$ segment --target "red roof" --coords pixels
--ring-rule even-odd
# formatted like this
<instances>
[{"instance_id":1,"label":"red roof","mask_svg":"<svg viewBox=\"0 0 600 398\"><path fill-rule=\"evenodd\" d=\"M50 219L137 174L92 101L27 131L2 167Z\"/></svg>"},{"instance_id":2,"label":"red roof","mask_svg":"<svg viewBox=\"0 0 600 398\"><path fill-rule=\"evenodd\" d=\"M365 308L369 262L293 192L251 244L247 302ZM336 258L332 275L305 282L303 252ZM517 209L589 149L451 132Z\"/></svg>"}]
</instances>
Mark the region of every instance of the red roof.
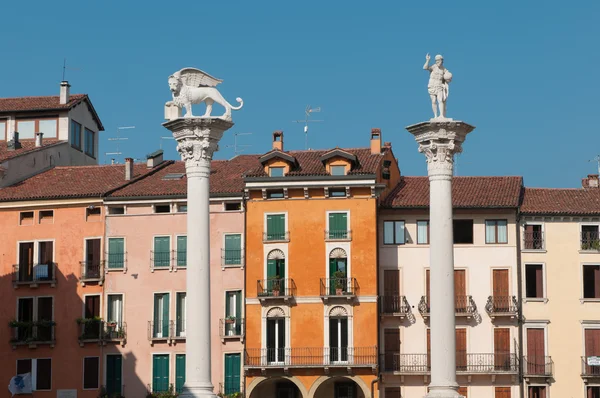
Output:
<instances>
[{"instance_id":1,"label":"red roof","mask_svg":"<svg viewBox=\"0 0 600 398\"><path fill-rule=\"evenodd\" d=\"M575 189L525 188L521 208L521 212L525 214L554 215L596 215L600 214L600 188Z\"/></svg>"},{"instance_id":2,"label":"red roof","mask_svg":"<svg viewBox=\"0 0 600 398\"><path fill-rule=\"evenodd\" d=\"M157 172L132 184L126 186L111 193L108 197L134 197L157 196L181 196L185 197L187 194L187 179L185 175L181 178L170 178L164 179L166 175L185 174L185 166L184 162L179 161L170 164ZM248 170L254 169L259 164L259 155L241 155L235 157L230 160L217 160L212 162L212 169L210 181L210 191L212 195L242 194L244 187L243 175Z\"/></svg>"},{"instance_id":3,"label":"red roof","mask_svg":"<svg viewBox=\"0 0 600 398\"><path fill-rule=\"evenodd\" d=\"M454 177L452 191L453 207L458 208L517 208L519 205L523 181L521 177ZM400 183L386 198L381 206L391 208L427 208L429 204L429 177L402 177Z\"/></svg>"},{"instance_id":4,"label":"red roof","mask_svg":"<svg viewBox=\"0 0 600 398\"><path fill-rule=\"evenodd\" d=\"M284 153L294 157L298 161L298 166L292 169L286 176L330 176L321 160L322 156L332 151L330 148L326 150L318 150L288 151ZM357 157L357 163L347 175L355 175L376 174L382 158L387 149L383 148L381 153L377 154L371 154L370 148L356 148L352 149L339 149ZM263 166L259 165L251 171L247 173L246 177L268 177L264 170Z\"/></svg>"},{"instance_id":5,"label":"red roof","mask_svg":"<svg viewBox=\"0 0 600 398\"><path fill-rule=\"evenodd\" d=\"M136 178L151 172L156 171L159 166L153 169L147 169L146 164L135 164L132 181L125 180L125 165L65 166L57 167L10 186L0 189L0 201L55 199L93 197L99 197L107 192L124 184L134 182Z\"/></svg>"},{"instance_id":6,"label":"red roof","mask_svg":"<svg viewBox=\"0 0 600 398\"><path fill-rule=\"evenodd\" d=\"M11 150L13 151L8 150L8 146L6 141L0 141L0 163L12 158L28 153L43 149L52 146L65 143L68 141L61 141L54 139L43 139L41 147L35 147L35 141L29 140L20 141L21 145L21 149Z\"/></svg>"}]
</instances>

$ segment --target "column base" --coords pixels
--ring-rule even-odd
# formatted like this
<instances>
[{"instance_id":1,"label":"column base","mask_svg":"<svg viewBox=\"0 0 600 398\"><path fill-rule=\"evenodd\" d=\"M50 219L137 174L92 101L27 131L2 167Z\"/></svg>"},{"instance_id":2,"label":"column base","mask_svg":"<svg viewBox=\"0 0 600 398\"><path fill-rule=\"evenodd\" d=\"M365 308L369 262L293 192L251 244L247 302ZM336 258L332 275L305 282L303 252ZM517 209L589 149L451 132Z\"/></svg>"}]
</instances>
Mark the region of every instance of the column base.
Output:
<instances>
[{"instance_id":1,"label":"column base","mask_svg":"<svg viewBox=\"0 0 600 398\"><path fill-rule=\"evenodd\" d=\"M178 396L181 398L216 398L217 396L213 391L213 387L212 383L197 383L192 385L185 383L183 387L183 392Z\"/></svg>"},{"instance_id":2,"label":"column base","mask_svg":"<svg viewBox=\"0 0 600 398\"><path fill-rule=\"evenodd\" d=\"M447 387L443 387L439 388L432 387L429 392L425 395L425 398L465 398L457 392L457 390Z\"/></svg>"}]
</instances>

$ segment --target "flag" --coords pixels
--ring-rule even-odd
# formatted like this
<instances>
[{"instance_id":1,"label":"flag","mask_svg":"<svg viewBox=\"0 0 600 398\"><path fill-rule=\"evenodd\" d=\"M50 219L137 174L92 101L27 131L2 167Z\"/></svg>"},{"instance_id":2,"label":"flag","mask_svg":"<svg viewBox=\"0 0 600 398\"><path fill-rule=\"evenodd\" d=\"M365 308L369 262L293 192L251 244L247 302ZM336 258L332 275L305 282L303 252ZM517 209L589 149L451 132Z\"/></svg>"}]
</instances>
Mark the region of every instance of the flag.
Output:
<instances>
[{"instance_id":1,"label":"flag","mask_svg":"<svg viewBox=\"0 0 600 398\"><path fill-rule=\"evenodd\" d=\"M31 373L24 373L26 374L21 374L13 377L10 381L8 388L10 392L11 392L13 396L19 394L31 394L32 390Z\"/></svg>"}]
</instances>

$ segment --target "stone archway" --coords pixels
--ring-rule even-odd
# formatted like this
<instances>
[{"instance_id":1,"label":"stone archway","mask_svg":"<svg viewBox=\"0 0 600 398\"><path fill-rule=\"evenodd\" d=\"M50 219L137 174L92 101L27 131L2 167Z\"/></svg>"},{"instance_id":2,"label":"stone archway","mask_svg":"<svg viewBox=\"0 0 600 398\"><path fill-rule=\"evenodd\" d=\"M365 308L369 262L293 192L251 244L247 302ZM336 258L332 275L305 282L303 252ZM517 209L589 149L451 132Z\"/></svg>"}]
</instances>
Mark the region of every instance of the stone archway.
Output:
<instances>
[{"instance_id":1,"label":"stone archway","mask_svg":"<svg viewBox=\"0 0 600 398\"><path fill-rule=\"evenodd\" d=\"M359 377L355 376L320 376L312 385L307 396L309 398L328 398L334 396L329 390L333 390L333 386L336 381L353 381L357 388L357 398L370 398L370 390L366 383Z\"/></svg>"},{"instance_id":2,"label":"stone archway","mask_svg":"<svg viewBox=\"0 0 600 398\"><path fill-rule=\"evenodd\" d=\"M297 389L296 398L308 398L309 394L306 388L297 378L285 376L267 377L260 376L253 379L246 389L246 398L262 398L268 396L275 396L275 394L266 392L266 391L274 389L274 385L278 382L286 381L292 383Z\"/></svg>"}]
</instances>

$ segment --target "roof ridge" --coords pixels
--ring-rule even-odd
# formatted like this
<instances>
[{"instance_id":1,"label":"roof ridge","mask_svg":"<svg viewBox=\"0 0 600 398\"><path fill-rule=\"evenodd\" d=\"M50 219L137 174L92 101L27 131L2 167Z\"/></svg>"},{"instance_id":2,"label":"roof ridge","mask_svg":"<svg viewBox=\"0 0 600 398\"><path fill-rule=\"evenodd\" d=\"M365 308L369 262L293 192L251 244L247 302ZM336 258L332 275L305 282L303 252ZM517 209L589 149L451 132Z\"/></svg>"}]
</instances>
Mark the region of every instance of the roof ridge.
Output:
<instances>
[{"instance_id":1,"label":"roof ridge","mask_svg":"<svg viewBox=\"0 0 600 398\"><path fill-rule=\"evenodd\" d=\"M37 96L30 96L10 97L0 97L0 100L12 100L22 99L43 98L57 98L61 96L59 95L39 95ZM72 93L71 92L70 97L77 96L85 96L89 94L84 93Z\"/></svg>"}]
</instances>

